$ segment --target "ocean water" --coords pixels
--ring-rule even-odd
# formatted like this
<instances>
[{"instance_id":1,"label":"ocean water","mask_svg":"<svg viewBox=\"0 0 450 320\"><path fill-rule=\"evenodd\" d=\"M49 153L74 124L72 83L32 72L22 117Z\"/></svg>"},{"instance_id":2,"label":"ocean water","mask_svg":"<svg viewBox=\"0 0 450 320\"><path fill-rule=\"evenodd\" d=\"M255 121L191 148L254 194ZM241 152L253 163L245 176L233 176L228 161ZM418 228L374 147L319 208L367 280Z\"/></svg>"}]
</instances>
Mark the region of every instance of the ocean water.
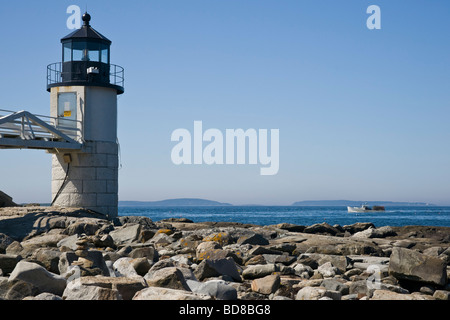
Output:
<instances>
[{"instance_id":1,"label":"ocean water","mask_svg":"<svg viewBox=\"0 0 450 320\"><path fill-rule=\"evenodd\" d=\"M260 225L269 225L283 223L290 223L300 225L310 225L325 222L331 225L338 224L342 226L360 222L372 222L376 227L387 226L404 226L409 225L442 226L450 227L450 207L421 206L415 207L386 207L386 212L362 213L348 213L346 207L307 207L285 206L188 206L171 207L138 206L119 206L119 216L133 215L138 216L145 216L157 221L168 218L187 218L196 222L212 221L217 222L236 222Z\"/></svg>"}]
</instances>

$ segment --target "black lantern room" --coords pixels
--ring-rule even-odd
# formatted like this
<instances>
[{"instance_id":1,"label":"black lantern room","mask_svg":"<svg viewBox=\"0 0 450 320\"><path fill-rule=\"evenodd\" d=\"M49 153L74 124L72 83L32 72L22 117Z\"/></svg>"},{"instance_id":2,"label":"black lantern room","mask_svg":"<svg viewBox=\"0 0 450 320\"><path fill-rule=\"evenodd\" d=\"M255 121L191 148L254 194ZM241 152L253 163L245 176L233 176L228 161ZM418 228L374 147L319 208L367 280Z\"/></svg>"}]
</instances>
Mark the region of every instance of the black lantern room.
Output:
<instances>
[{"instance_id":1,"label":"black lantern room","mask_svg":"<svg viewBox=\"0 0 450 320\"><path fill-rule=\"evenodd\" d=\"M91 17L87 12L82 16L83 24L81 28L61 39L62 47L62 63L56 63L48 66L47 83L47 88L49 92L51 87L73 85L91 85L117 88L118 94L124 93L123 84L124 80L123 75L123 68L110 63L110 51L111 41L90 26Z\"/></svg>"}]
</instances>

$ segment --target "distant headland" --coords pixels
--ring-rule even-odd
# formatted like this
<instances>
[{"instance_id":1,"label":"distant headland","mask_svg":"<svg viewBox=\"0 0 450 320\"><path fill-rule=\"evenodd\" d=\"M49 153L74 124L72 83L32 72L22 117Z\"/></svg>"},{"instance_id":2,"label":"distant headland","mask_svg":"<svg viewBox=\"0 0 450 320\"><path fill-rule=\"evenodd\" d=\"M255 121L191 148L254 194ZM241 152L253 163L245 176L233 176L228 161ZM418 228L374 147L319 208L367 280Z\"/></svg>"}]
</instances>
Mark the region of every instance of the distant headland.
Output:
<instances>
[{"instance_id":1,"label":"distant headland","mask_svg":"<svg viewBox=\"0 0 450 320\"><path fill-rule=\"evenodd\" d=\"M119 201L119 206L233 206L233 204L198 198L177 198L173 199L169 199L157 201ZM404 202L382 201L365 201L343 200L308 200L295 202L290 206L358 206L366 202L370 205L389 206L421 206L434 205L429 203L417 202ZM254 204L251 206L258 206L258 204Z\"/></svg>"},{"instance_id":2,"label":"distant headland","mask_svg":"<svg viewBox=\"0 0 450 320\"><path fill-rule=\"evenodd\" d=\"M192 198L180 198L176 199L169 199L158 201L119 201L119 206L232 206L232 204L209 200L204 199Z\"/></svg>"}]
</instances>

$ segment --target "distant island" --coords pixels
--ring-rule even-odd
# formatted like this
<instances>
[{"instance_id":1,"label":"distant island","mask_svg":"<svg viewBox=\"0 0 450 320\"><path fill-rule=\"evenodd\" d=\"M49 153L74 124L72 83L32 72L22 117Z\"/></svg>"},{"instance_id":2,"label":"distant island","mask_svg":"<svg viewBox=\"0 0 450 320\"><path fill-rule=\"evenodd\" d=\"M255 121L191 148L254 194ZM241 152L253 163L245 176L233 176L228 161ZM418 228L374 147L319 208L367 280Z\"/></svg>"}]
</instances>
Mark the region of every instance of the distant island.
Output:
<instances>
[{"instance_id":1,"label":"distant island","mask_svg":"<svg viewBox=\"0 0 450 320\"><path fill-rule=\"evenodd\" d=\"M169 199L158 201L119 201L119 206L232 206L232 204L209 200L204 199L190 198L180 198L176 199Z\"/></svg>"},{"instance_id":2,"label":"distant island","mask_svg":"<svg viewBox=\"0 0 450 320\"><path fill-rule=\"evenodd\" d=\"M366 203L371 206L375 205L378 206L428 206L433 204L418 202L404 202L382 201L364 201L342 200L307 200L305 201L299 201L292 204L292 206L359 206L363 203Z\"/></svg>"},{"instance_id":3,"label":"distant island","mask_svg":"<svg viewBox=\"0 0 450 320\"><path fill-rule=\"evenodd\" d=\"M169 199L157 201L119 201L119 206L158 206L162 207L179 206L233 206L233 204L198 198L177 198L175 199ZM343 200L306 200L304 201L299 201L292 204L291 206L359 206L363 203L367 203L370 207L375 205L380 206L433 206L433 204L418 202L404 202L382 201L365 201ZM264 205L253 204L244 206L262 206Z\"/></svg>"}]
</instances>

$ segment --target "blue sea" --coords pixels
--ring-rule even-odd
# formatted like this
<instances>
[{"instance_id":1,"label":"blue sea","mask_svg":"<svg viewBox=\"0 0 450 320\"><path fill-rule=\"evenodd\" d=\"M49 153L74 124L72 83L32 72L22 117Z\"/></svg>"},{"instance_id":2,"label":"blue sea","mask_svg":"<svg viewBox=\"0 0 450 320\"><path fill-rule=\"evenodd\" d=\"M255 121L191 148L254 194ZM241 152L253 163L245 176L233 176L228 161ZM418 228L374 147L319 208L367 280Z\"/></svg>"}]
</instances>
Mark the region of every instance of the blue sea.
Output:
<instances>
[{"instance_id":1,"label":"blue sea","mask_svg":"<svg viewBox=\"0 0 450 320\"><path fill-rule=\"evenodd\" d=\"M387 226L403 226L410 225L441 226L450 227L450 207L425 206L387 207L385 212L365 213L348 213L346 207L316 207L278 206L188 206L166 207L144 206L119 206L119 216L131 215L148 217L155 221L170 218L187 218L196 222L212 221L217 222L236 222L260 225L270 225L282 223L290 223L300 225L310 225L325 222L331 225L338 224L342 226L360 222L372 222L376 227Z\"/></svg>"}]
</instances>

